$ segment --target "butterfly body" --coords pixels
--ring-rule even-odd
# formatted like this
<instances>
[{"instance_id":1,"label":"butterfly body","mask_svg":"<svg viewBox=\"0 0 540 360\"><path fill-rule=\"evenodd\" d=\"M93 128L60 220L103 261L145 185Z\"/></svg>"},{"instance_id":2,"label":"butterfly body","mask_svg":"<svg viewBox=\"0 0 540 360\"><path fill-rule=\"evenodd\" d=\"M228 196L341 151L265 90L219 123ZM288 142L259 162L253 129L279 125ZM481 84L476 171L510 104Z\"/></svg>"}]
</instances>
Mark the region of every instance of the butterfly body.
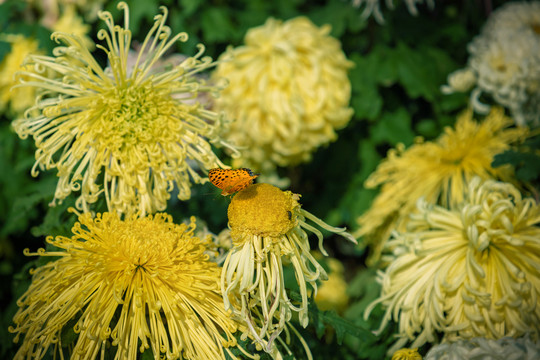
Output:
<instances>
[{"instance_id":1,"label":"butterfly body","mask_svg":"<svg viewBox=\"0 0 540 360\"><path fill-rule=\"evenodd\" d=\"M211 183L215 186L222 190L221 195L227 196L244 189L251 185L259 175L254 173L249 168L229 169L214 168L210 170L208 176Z\"/></svg>"}]
</instances>

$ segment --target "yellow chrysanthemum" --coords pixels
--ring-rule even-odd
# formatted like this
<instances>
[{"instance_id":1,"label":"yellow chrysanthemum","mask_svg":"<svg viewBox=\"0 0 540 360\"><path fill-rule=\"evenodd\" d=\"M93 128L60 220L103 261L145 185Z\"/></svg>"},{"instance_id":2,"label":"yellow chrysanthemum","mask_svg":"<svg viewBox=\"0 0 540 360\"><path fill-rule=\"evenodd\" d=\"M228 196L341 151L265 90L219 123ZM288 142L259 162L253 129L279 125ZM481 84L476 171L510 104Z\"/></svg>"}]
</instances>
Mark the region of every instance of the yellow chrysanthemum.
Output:
<instances>
[{"instance_id":1,"label":"yellow chrysanthemum","mask_svg":"<svg viewBox=\"0 0 540 360\"><path fill-rule=\"evenodd\" d=\"M514 123L511 119L505 116L500 108L494 110L480 123L474 121L472 111L466 111L458 118L454 129L446 128L444 133L435 142L423 142L422 140L405 150L402 144L389 152L387 157L367 180L365 186L372 189L382 184L380 192L370 207L359 219L360 227L355 235L364 237L364 242L373 246L372 260L378 260L382 248L393 230L405 230L405 224L402 219L415 209L417 199L424 197L427 201L447 206L456 205L463 200L467 182L475 176L479 176L484 179L493 178L507 181L511 179L512 169L507 166L493 168L491 164L495 155L508 149L512 143L524 138L529 132L525 129L507 128Z\"/></svg>"},{"instance_id":2,"label":"yellow chrysanthemum","mask_svg":"<svg viewBox=\"0 0 540 360\"><path fill-rule=\"evenodd\" d=\"M481 95L486 94L493 99L495 103L507 107L518 125L532 124L537 126L540 122L540 44L540 3L535 1L529 2L522 1L505 4L492 13L481 32L467 47L470 55L467 67L449 75L449 85L443 87L443 91L447 93L458 91L469 91L471 81L474 88L471 93L471 102L476 111L483 113L489 111L490 106L480 100ZM463 74L466 74L469 86L463 86Z\"/></svg>"},{"instance_id":3,"label":"yellow chrysanthemum","mask_svg":"<svg viewBox=\"0 0 540 360\"><path fill-rule=\"evenodd\" d=\"M41 14L41 19L40 21L45 27L50 28L57 22L63 9L69 7L73 7L79 10L87 20L92 22L96 20L99 11L101 11L106 0L49 0L45 1L41 0L27 0L27 2L31 8L35 9L35 11Z\"/></svg>"},{"instance_id":4,"label":"yellow chrysanthemum","mask_svg":"<svg viewBox=\"0 0 540 360\"><path fill-rule=\"evenodd\" d=\"M39 114L14 121L13 126L21 138L32 135L37 145L36 162L32 172L35 176L39 169L57 168L59 178L54 201L65 199L71 192L81 190L76 205L84 211L103 194L109 210L127 214L138 212L142 214L164 210L171 191L178 186L178 199L185 200L191 197L191 182L200 183L208 180L196 170L224 166L213 152L210 143L223 144L217 134L221 125L221 116L204 108L201 104L188 102L200 92L215 92L217 88L205 85L195 74L213 65L211 58L202 57L203 45L198 54L167 70L155 72L153 66L176 41L184 41L188 38L184 32L171 37L171 30L165 24L168 9L162 7L163 14L158 15L141 48L137 62L133 68L127 67L131 36L128 7L124 2L117 6L124 11L125 21L124 26L115 25L109 12L99 13L108 29L99 31L98 38L106 41L106 46L96 45L107 54L110 66L104 71L84 45L80 37L56 32L53 38L66 44L55 49L55 57L31 56L28 63L40 69L50 69L58 75L53 79L27 74L33 79L21 85L33 88L40 88L48 91L32 109L38 110Z\"/></svg>"},{"instance_id":5,"label":"yellow chrysanthemum","mask_svg":"<svg viewBox=\"0 0 540 360\"><path fill-rule=\"evenodd\" d=\"M392 360L422 360L422 356L418 353L417 348L412 349L404 348L403 349L397 350L393 355L391 359Z\"/></svg>"},{"instance_id":6,"label":"yellow chrysanthemum","mask_svg":"<svg viewBox=\"0 0 540 360\"><path fill-rule=\"evenodd\" d=\"M343 236L352 241L355 239L343 229L331 227L310 213L300 208L299 196L289 191L283 191L269 184L262 183L250 186L233 197L228 210L229 225L233 242L233 246L224 263L221 281L222 290L226 307L244 319L256 340L262 342L265 336L269 338L268 345L283 330L286 323L291 317L292 311L298 312L301 325L305 327L308 323L308 315L307 282L317 291L316 280L327 280L327 273L311 254L306 229L316 234L319 239L319 249L326 255L322 245L323 237L320 231L305 221L309 219L322 228ZM302 299L301 304L295 305L285 290L283 263L292 263ZM278 321L274 325L274 318Z\"/></svg>"},{"instance_id":7,"label":"yellow chrysanthemum","mask_svg":"<svg viewBox=\"0 0 540 360\"><path fill-rule=\"evenodd\" d=\"M72 359L94 359L112 346L115 359L136 359L138 352L150 351L154 358L181 359L225 359L225 353L235 358L226 347L237 346L233 333L240 327L225 310L219 287L220 267L209 261L205 252L210 239L202 240L193 236L196 227L195 223L175 225L170 215L162 214L140 218L133 217L122 221L116 213L102 213L93 218L87 214L79 215L79 222L74 225L72 237L50 237L46 240L60 250L52 251L39 250L34 255L26 251L27 255L51 256L57 259L38 268L34 272L32 284L18 302L20 308L13 320L16 325L9 330L17 334L15 340L24 339L15 359L40 359L49 351L59 351L62 345L63 333L71 328L78 336L71 348Z\"/></svg>"},{"instance_id":8,"label":"yellow chrysanthemum","mask_svg":"<svg viewBox=\"0 0 540 360\"><path fill-rule=\"evenodd\" d=\"M352 0L353 6L358 8L363 7L362 17L366 19L372 16L378 23L383 24L384 22L384 18L380 6L380 2L383 0ZM410 14L415 16L418 15L418 11L416 7L416 3L423 3L424 0L404 0L405 3ZM394 9L394 5L393 0L386 0L385 2L387 7L390 9ZM426 0L427 5L428 5L430 9L434 7L434 0Z\"/></svg>"},{"instance_id":9,"label":"yellow chrysanthemum","mask_svg":"<svg viewBox=\"0 0 540 360\"><path fill-rule=\"evenodd\" d=\"M17 116L22 116L25 110L34 105L36 98L36 90L29 87L25 88L17 87L13 87L17 84L14 74L22 70L31 71L31 66L23 64L25 58L30 54L34 54L39 53L38 44L37 40L30 38L26 38L21 35L4 35L3 40L8 41L11 45L11 50L4 58L0 64L0 111L4 111L8 110Z\"/></svg>"},{"instance_id":10,"label":"yellow chrysanthemum","mask_svg":"<svg viewBox=\"0 0 540 360\"><path fill-rule=\"evenodd\" d=\"M76 13L74 5L70 5L65 7L60 18L50 27L54 32L58 32L67 33L77 36L83 39L83 46L89 49L93 50L94 44L92 40L87 36L90 30L90 25L84 23L80 17Z\"/></svg>"},{"instance_id":11,"label":"yellow chrysanthemum","mask_svg":"<svg viewBox=\"0 0 540 360\"><path fill-rule=\"evenodd\" d=\"M319 287L314 300L320 310L334 310L338 312L342 312L346 309L349 299L347 292L347 283L344 278L344 268L342 263L338 259L329 258L327 261L330 271L328 274L328 280L323 282Z\"/></svg>"},{"instance_id":12,"label":"yellow chrysanthemum","mask_svg":"<svg viewBox=\"0 0 540 360\"><path fill-rule=\"evenodd\" d=\"M215 108L226 112L229 117L235 120L224 134L225 138L246 150L234 165L251 167L258 171L271 171L276 165L285 166L308 160L315 149L336 139L335 130L346 126L354 111L348 107L351 88L347 73L352 63L346 59L338 40L328 35L330 31L330 26L316 27L307 17L298 17L284 22L270 18L263 26L250 29L245 37L245 45L230 50L222 56L214 74L217 79L226 78L229 83L215 103Z\"/></svg>"},{"instance_id":13,"label":"yellow chrysanthemum","mask_svg":"<svg viewBox=\"0 0 540 360\"><path fill-rule=\"evenodd\" d=\"M381 326L380 332L391 319L399 323L399 338L395 348L403 346L407 341L414 340L412 347L417 347L427 342L437 342L437 333L443 333L443 341L453 341L478 337L497 339L507 336L518 337L529 333L537 341L539 336L540 308L538 301L540 293L540 207L533 198L523 198L518 190L511 184L488 180L484 182L476 176L469 184L467 196L462 204L448 209L419 199L417 212L411 215L406 233L395 233L394 238L386 244L393 253L388 267L379 277L382 287L382 295L366 310L366 317L376 304L382 303L386 310Z\"/></svg>"}]
</instances>

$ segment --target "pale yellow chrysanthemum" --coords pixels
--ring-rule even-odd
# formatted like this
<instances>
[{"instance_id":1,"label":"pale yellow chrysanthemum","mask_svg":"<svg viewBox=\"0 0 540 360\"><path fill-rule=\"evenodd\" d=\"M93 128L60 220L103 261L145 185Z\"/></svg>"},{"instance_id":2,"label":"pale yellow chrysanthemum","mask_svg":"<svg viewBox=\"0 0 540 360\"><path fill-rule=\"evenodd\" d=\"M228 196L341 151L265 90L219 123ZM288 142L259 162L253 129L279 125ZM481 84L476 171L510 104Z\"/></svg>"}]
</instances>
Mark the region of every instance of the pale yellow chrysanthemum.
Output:
<instances>
[{"instance_id":1,"label":"pale yellow chrysanthemum","mask_svg":"<svg viewBox=\"0 0 540 360\"><path fill-rule=\"evenodd\" d=\"M444 343L433 346L426 355L424 360L452 360L485 359L494 359L531 360L540 359L540 343L533 341L528 337L513 338L511 337L506 337L496 340L481 338L476 338L469 340L462 340L452 343Z\"/></svg>"},{"instance_id":2,"label":"pale yellow chrysanthemum","mask_svg":"<svg viewBox=\"0 0 540 360\"><path fill-rule=\"evenodd\" d=\"M22 70L31 71L31 66L23 64L25 58L30 54L35 54L40 53L37 40L19 35L3 35L2 40L9 42L11 46L11 50L4 58L0 64L0 112L8 111L17 116L22 116L24 112L36 102L36 89L28 87L24 88L18 87L14 87L17 83L14 74Z\"/></svg>"},{"instance_id":3,"label":"pale yellow chrysanthemum","mask_svg":"<svg viewBox=\"0 0 540 360\"><path fill-rule=\"evenodd\" d=\"M322 245L323 237L321 231L306 222L310 220L322 228L354 241L353 237L342 228L331 227L299 206L299 196L289 191L283 191L269 184L262 183L253 185L239 192L233 197L228 210L229 225L234 246L226 258L222 271L221 286L226 307L245 320L253 336L261 343L267 335L269 346L284 328L287 321L291 319L292 312L298 312L300 324L305 327L308 323L308 308L307 283L317 292L316 280L327 280L327 274L310 252L310 247L306 230L316 234L319 239L319 249L326 255ZM292 264L302 299L299 305L289 298L285 288L283 264Z\"/></svg>"},{"instance_id":4,"label":"pale yellow chrysanthemum","mask_svg":"<svg viewBox=\"0 0 540 360\"><path fill-rule=\"evenodd\" d=\"M217 79L226 78L229 83L215 103L215 109L224 110L234 121L223 136L245 150L234 166L247 166L257 171L270 172L276 165L285 166L309 160L312 152L322 145L337 139L336 130L346 126L353 112L349 105L351 86L346 72L354 64L347 60L338 40L329 35L330 26L316 27L307 17L298 17L284 22L270 18L264 25L249 30L245 37L245 45L230 50L220 57L220 61L213 76Z\"/></svg>"},{"instance_id":5,"label":"pale yellow chrysanthemum","mask_svg":"<svg viewBox=\"0 0 540 360\"><path fill-rule=\"evenodd\" d=\"M455 205L462 201L466 188L465 184L476 175L484 179L493 178L508 181L512 176L512 171L509 165L495 168L491 166L494 156L510 148L511 144L524 138L529 133L525 128L507 128L513 124L513 120L505 116L501 108L495 108L482 122L476 122L471 111L466 111L458 117L454 128L446 128L444 133L435 142L425 142L421 140L405 150L402 144L389 152L387 157L370 176L365 183L365 187L372 188L382 185L379 195L374 200L371 206L358 220L360 227L354 235L364 237L364 242L372 246L373 253L371 257L373 261L378 260L382 248L393 230L405 230L405 223L402 219L415 209L417 199L424 197L427 201L447 206Z\"/></svg>"},{"instance_id":6,"label":"pale yellow chrysanthemum","mask_svg":"<svg viewBox=\"0 0 540 360\"><path fill-rule=\"evenodd\" d=\"M33 74L23 73L32 80L23 82L22 86L48 90L31 110L39 110L39 115L28 114L25 118L14 121L12 125L22 139L32 135L37 145L36 161L31 173L36 176L39 169L57 168L59 178L54 201L62 200L75 191L81 191L76 203L77 208L85 211L103 195L109 211L127 214L138 212L144 214L164 210L171 191L178 186L178 198L185 201L191 197L191 184L206 182L207 178L198 171L224 166L213 152L210 143L225 145L218 134L222 121L221 116L204 108L200 103L190 101L201 93L219 91L216 87L208 86L195 74L214 65L209 57L202 57L204 47L200 45L200 52L173 67L157 73L153 67L168 50L179 41L187 41L187 36L184 32L171 37L171 30L165 24L168 9L161 7L163 14L158 15L141 48L135 66L127 68L131 38L128 7L124 2L117 6L124 11L125 21L123 26L115 25L109 12L99 13L107 28L99 31L98 36L107 46L97 45L107 55L110 66L104 70L84 45L80 37L63 33L54 33L54 38L66 45L55 48L54 57L42 56L31 56L28 63L40 69L51 69L57 76L52 79Z\"/></svg>"},{"instance_id":7,"label":"pale yellow chrysanthemum","mask_svg":"<svg viewBox=\"0 0 540 360\"><path fill-rule=\"evenodd\" d=\"M345 310L349 301L349 297L347 294L347 283L344 277L344 265L338 260L330 257L327 261L330 271L328 274L328 280L321 283L314 300L320 310L326 311L333 310L339 313Z\"/></svg>"},{"instance_id":8,"label":"pale yellow chrysanthemum","mask_svg":"<svg viewBox=\"0 0 540 360\"><path fill-rule=\"evenodd\" d=\"M90 25L84 23L80 17L77 14L73 5L65 7L63 12L59 19L51 26L51 30L55 32L59 32L71 34L79 37L83 39L83 46L91 50L95 49L94 48L94 44L92 40L87 36L90 30Z\"/></svg>"},{"instance_id":9,"label":"pale yellow chrysanthemum","mask_svg":"<svg viewBox=\"0 0 540 360\"><path fill-rule=\"evenodd\" d=\"M533 198L523 198L518 190L511 184L491 180L483 181L478 176L469 183L467 195L463 203L448 209L419 199L416 213L411 214L407 232L395 233L393 239L387 244L392 253L389 265L378 277L382 287L381 296L366 309L366 317L376 304L382 303L386 310L379 332L392 320L399 323L399 339L393 348L398 348L413 340L412 347L418 347L427 342L438 342L437 333L444 335L442 341L454 341L479 337L497 339L507 336L518 337L529 333L535 340L539 340L540 306L538 302L540 294L540 207Z\"/></svg>"},{"instance_id":10,"label":"pale yellow chrysanthemum","mask_svg":"<svg viewBox=\"0 0 540 360\"><path fill-rule=\"evenodd\" d=\"M45 0L47 1L39 0L26 0L30 7L34 9L39 13L41 17L40 21L45 27L50 28L57 22L63 9L69 7L73 7L79 9L80 13L84 15L85 19L92 22L96 20L99 11L102 10L105 0Z\"/></svg>"},{"instance_id":11,"label":"pale yellow chrysanthemum","mask_svg":"<svg viewBox=\"0 0 540 360\"><path fill-rule=\"evenodd\" d=\"M353 6L358 8L360 7L364 7L362 14L362 18L366 19L372 16L378 23L383 24L384 22L384 18L380 6L380 2L383 0L352 0ZM418 15L418 11L416 7L416 3L423 3L423 0L404 0L410 14L416 16ZM386 6L390 9L394 9L394 0L385 0ZM425 0L430 9L434 7L434 0Z\"/></svg>"},{"instance_id":12,"label":"pale yellow chrysanthemum","mask_svg":"<svg viewBox=\"0 0 540 360\"><path fill-rule=\"evenodd\" d=\"M540 125L540 57L540 2L512 2L502 6L492 13L481 32L467 47L470 55L467 67L464 70L474 74L474 88L471 93L471 102L475 110L481 113L485 113L489 111L490 106L482 102L480 97L485 94L492 98L495 103L507 107L518 125ZM450 93L456 91L469 91L461 86L457 78L463 69L449 75L449 86L443 86L443 92Z\"/></svg>"},{"instance_id":13,"label":"pale yellow chrysanthemum","mask_svg":"<svg viewBox=\"0 0 540 360\"><path fill-rule=\"evenodd\" d=\"M422 360L422 356L418 353L418 349L416 348L412 349L405 348L398 350L392 355L392 356L391 360Z\"/></svg>"},{"instance_id":14,"label":"pale yellow chrysanthemum","mask_svg":"<svg viewBox=\"0 0 540 360\"><path fill-rule=\"evenodd\" d=\"M193 235L196 227L194 217L190 224L174 225L171 215L161 214L141 218L133 217L122 221L116 213L102 213L93 218L88 214L81 215L72 230L73 237L48 237L46 241L59 249L26 254L52 257L56 259L34 270L32 284L18 302L20 308L13 320L16 326L9 329L16 334L15 341L23 340L15 359L31 358L39 360L49 351L59 351L60 347L70 345L71 359L93 359L105 353L114 353L114 359L138 359L138 353L148 351L153 358L182 359L225 359L225 353L235 359L228 347L237 347L237 342L233 334L243 326L233 320L225 310L219 287L220 266L208 260L206 253L210 239L199 239ZM74 330L77 337L71 345L62 343L64 332Z\"/></svg>"}]
</instances>

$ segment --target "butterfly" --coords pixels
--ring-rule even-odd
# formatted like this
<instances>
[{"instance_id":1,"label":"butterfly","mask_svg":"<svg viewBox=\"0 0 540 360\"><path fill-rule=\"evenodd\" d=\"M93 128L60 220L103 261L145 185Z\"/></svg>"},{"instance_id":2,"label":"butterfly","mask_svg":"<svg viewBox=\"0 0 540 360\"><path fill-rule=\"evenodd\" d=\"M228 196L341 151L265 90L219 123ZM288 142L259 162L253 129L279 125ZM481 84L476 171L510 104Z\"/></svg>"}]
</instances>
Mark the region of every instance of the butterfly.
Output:
<instances>
[{"instance_id":1,"label":"butterfly","mask_svg":"<svg viewBox=\"0 0 540 360\"><path fill-rule=\"evenodd\" d=\"M226 196L230 195L238 191L240 191L250 186L259 175L254 173L249 168L229 169L214 168L209 171L208 177L211 183L215 186L222 190L221 195Z\"/></svg>"}]
</instances>

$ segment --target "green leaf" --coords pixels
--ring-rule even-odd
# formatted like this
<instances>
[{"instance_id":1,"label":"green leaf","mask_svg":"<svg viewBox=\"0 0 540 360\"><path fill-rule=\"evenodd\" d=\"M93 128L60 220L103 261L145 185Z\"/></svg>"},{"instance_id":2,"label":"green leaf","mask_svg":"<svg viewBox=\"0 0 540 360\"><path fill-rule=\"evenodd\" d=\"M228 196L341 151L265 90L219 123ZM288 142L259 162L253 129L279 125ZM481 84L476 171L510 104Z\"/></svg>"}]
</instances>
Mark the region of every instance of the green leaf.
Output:
<instances>
[{"instance_id":1,"label":"green leaf","mask_svg":"<svg viewBox=\"0 0 540 360\"><path fill-rule=\"evenodd\" d=\"M322 311L318 309L312 298L309 304L309 312L310 322L315 328L318 337L321 338L324 334L327 326L331 326L336 332L337 337L337 341L340 346L346 333L364 342L373 342L376 338L370 330L357 325L341 317L334 311ZM302 299L298 293L294 292L290 296L296 300Z\"/></svg>"},{"instance_id":2,"label":"green leaf","mask_svg":"<svg viewBox=\"0 0 540 360\"><path fill-rule=\"evenodd\" d=\"M373 141L377 144L384 143L388 143L394 146L400 143L404 143L405 145L409 145L413 143L414 137L415 135L411 128L411 119L409 113L404 108L400 108L391 113L388 112L383 114L383 115L373 127L371 132Z\"/></svg>"},{"instance_id":3,"label":"green leaf","mask_svg":"<svg viewBox=\"0 0 540 360\"><path fill-rule=\"evenodd\" d=\"M362 118L374 119L380 114L383 104L382 96L380 96L377 84L378 59L373 56L364 57L354 52L349 58L355 63L355 67L350 71L349 76L352 87L352 93L351 104L355 112L355 118L364 119Z\"/></svg>"},{"instance_id":4,"label":"green leaf","mask_svg":"<svg viewBox=\"0 0 540 360\"><path fill-rule=\"evenodd\" d=\"M508 150L495 156L491 166L496 167L507 164L511 164L517 170L515 172L517 179L525 182L529 182L535 180L540 180L540 157L537 153L531 152L523 152L511 150Z\"/></svg>"},{"instance_id":5,"label":"green leaf","mask_svg":"<svg viewBox=\"0 0 540 360\"><path fill-rule=\"evenodd\" d=\"M4 58L11 50L11 45L9 42L1 41L0 42L0 63Z\"/></svg>"},{"instance_id":6,"label":"green leaf","mask_svg":"<svg viewBox=\"0 0 540 360\"><path fill-rule=\"evenodd\" d=\"M196 11L200 9L201 6L204 2L204 0L179 0L184 15L187 16L193 15Z\"/></svg>"},{"instance_id":7,"label":"green leaf","mask_svg":"<svg viewBox=\"0 0 540 360\"><path fill-rule=\"evenodd\" d=\"M355 21L351 16L355 14L351 9L350 4L342 1L337 1L330 1L322 7L309 14L312 21L321 26L325 24L331 25L332 29L331 36L337 37L341 37L347 29L347 24L350 23L355 25L356 30L360 30L361 26L365 26L366 22L364 21Z\"/></svg>"},{"instance_id":8,"label":"green leaf","mask_svg":"<svg viewBox=\"0 0 540 360\"><path fill-rule=\"evenodd\" d=\"M69 320L65 324L62 329L61 336L61 341L62 347L72 347L75 345L73 344L78 338L79 334L74 332L74 326L78 323L78 319L81 314L79 313Z\"/></svg>"},{"instance_id":9,"label":"green leaf","mask_svg":"<svg viewBox=\"0 0 540 360\"><path fill-rule=\"evenodd\" d=\"M317 335L320 339L324 334L327 326L331 326L336 331L337 341L340 346L346 333L364 342L373 342L376 338L369 329L356 325L352 322L341 317L334 311L323 311L319 310L313 298L313 291L312 296L309 302L308 309L309 317L310 319L309 324L314 327ZM302 298L298 291L290 291L290 299L296 302L300 302Z\"/></svg>"},{"instance_id":10,"label":"green leaf","mask_svg":"<svg viewBox=\"0 0 540 360\"><path fill-rule=\"evenodd\" d=\"M205 36L203 41L212 43L221 41L225 41L229 38L234 35L233 25L230 18L228 16L225 8L209 7L204 10L201 15L201 23L203 32Z\"/></svg>"},{"instance_id":11,"label":"green leaf","mask_svg":"<svg viewBox=\"0 0 540 360\"><path fill-rule=\"evenodd\" d=\"M327 218L329 223L337 224L344 223L350 224L349 227L352 231L356 226L356 220L370 205L377 192L376 190L366 189L363 184L366 179L375 169L381 158L377 152L374 144L371 139L362 140L358 145L357 155L360 165L360 169L354 174L352 179L348 184L345 192L340 201Z\"/></svg>"},{"instance_id":12,"label":"green leaf","mask_svg":"<svg viewBox=\"0 0 540 360\"><path fill-rule=\"evenodd\" d=\"M414 49L405 44L401 41L395 50L394 56L399 59L398 67L399 81L405 89L408 95L412 98L422 97L432 102L441 95L440 91L440 87L446 80L446 76L450 70L454 67L453 63L445 53L436 49L427 47L423 48Z\"/></svg>"}]
</instances>

